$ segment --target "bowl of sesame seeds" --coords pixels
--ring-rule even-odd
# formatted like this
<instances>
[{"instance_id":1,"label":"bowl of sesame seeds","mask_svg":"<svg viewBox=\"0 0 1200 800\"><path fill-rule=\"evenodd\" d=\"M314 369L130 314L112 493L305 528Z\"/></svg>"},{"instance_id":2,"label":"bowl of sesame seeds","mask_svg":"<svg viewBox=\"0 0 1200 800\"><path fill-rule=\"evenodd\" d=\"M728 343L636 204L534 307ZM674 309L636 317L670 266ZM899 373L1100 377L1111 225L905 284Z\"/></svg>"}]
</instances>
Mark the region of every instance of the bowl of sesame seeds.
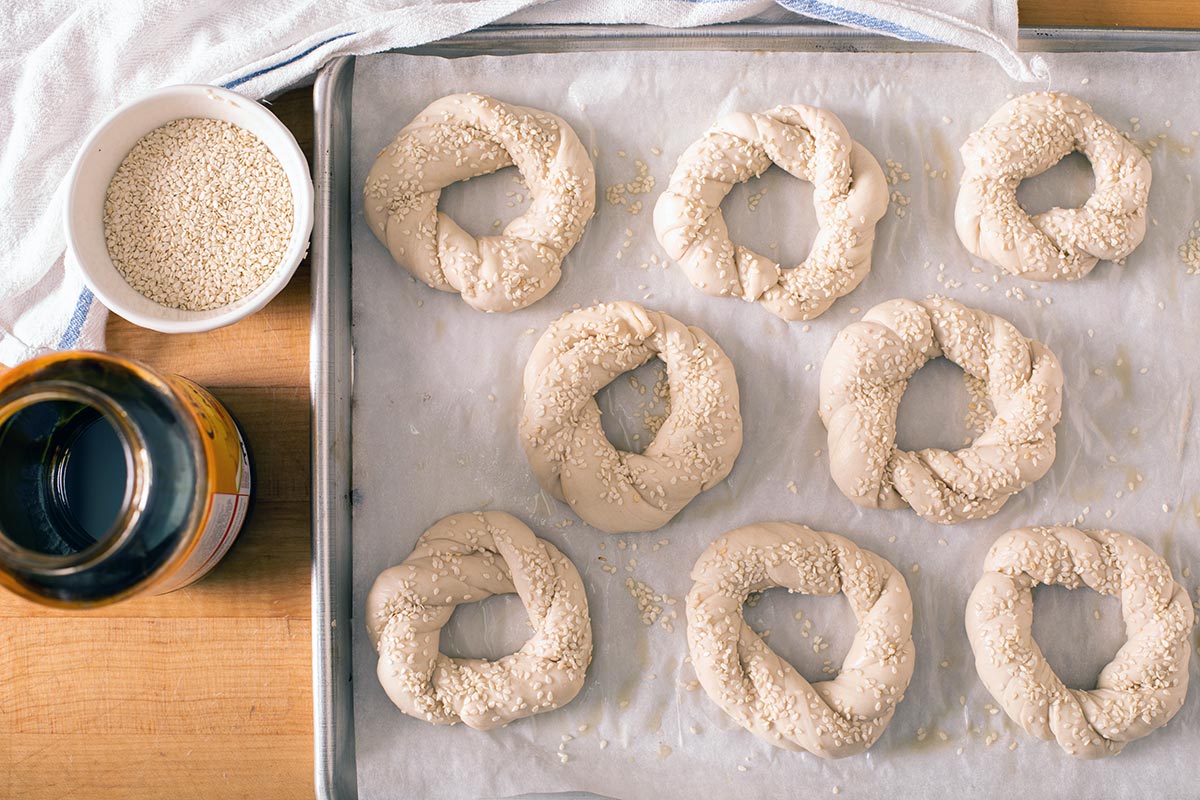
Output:
<instances>
[{"instance_id":1,"label":"bowl of sesame seeds","mask_svg":"<svg viewBox=\"0 0 1200 800\"><path fill-rule=\"evenodd\" d=\"M231 324L261 309L287 284L306 254L313 221L313 187L306 158L289 130L264 106L237 93L207 85L182 85L164 88L115 110L94 129L77 155L66 183L65 231L69 252L90 289L114 313L140 326L167 333L200 332Z\"/></svg>"}]
</instances>

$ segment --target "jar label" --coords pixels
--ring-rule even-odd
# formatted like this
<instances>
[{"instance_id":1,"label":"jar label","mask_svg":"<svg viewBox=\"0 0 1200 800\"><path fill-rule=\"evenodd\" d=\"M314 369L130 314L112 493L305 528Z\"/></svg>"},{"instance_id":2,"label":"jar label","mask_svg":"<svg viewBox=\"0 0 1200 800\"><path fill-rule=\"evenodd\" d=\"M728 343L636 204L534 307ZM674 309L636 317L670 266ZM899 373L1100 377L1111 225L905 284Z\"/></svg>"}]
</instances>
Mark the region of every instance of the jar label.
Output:
<instances>
[{"instance_id":1,"label":"jar label","mask_svg":"<svg viewBox=\"0 0 1200 800\"><path fill-rule=\"evenodd\" d=\"M154 590L161 594L176 590L199 580L219 562L235 541L247 514L252 486L248 453L241 433L226 409L206 390L186 379L173 376L173 383L187 402L199 426L208 456L210 494L194 549L174 573Z\"/></svg>"}]
</instances>

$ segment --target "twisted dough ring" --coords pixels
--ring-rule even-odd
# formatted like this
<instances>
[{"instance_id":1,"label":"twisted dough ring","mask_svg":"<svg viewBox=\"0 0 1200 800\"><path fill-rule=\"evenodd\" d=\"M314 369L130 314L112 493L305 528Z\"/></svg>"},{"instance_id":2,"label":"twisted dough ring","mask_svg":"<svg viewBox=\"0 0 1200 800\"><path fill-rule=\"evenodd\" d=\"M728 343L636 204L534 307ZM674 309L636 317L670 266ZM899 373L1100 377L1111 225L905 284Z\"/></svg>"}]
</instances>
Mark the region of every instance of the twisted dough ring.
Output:
<instances>
[{"instance_id":1,"label":"twisted dough ring","mask_svg":"<svg viewBox=\"0 0 1200 800\"><path fill-rule=\"evenodd\" d=\"M1166 724L1183 705L1187 687L1193 609L1186 590L1175 581L1166 562L1141 541L1123 532L1034 527L1011 531L998 539L987 555L983 575L971 595L966 610L966 626L981 681L1009 716L1029 733L1043 740L1054 739L1067 754L1089 759L1117 754L1124 745ZM1102 594L1120 596L1128 640L1101 673L1095 691L1068 689L1048 665L1031 632L1033 609L1032 588L1040 583L1064 585L1069 588L1085 585Z\"/></svg>"},{"instance_id":2,"label":"twisted dough ring","mask_svg":"<svg viewBox=\"0 0 1200 800\"><path fill-rule=\"evenodd\" d=\"M764 113L732 113L721 119L681 155L667 190L657 200L653 220L658 239L671 258L678 261L692 283L707 294L756 301L781 318L790 321L813 319L859 284L870 269L875 225L887 210L888 192L883 172L870 152L852 140L840 120L833 113L805 105L780 106ZM798 267L788 270L764 256L731 242L720 204L734 184L762 174L773 163L815 187L814 201L819 230L807 259Z\"/></svg>"},{"instance_id":3,"label":"twisted dough ring","mask_svg":"<svg viewBox=\"0 0 1200 800\"><path fill-rule=\"evenodd\" d=\"M1014 274L1034 280L1075 279L1086 275L1100 259L1119 260L1132 252L1144 239L1151 168L1142 151L1096 114L1088 104L1064 93L1036 92L1013 99L1000 108L983 127L970 136L960 150L965 165L955 211L956 229L964 245L974 254ZM1095 191L1081 208L1054 208L1031 217L1020 206L1015 193L1021 180L1044 172L1074 150L1083 153L1093 164Z\"/></svg>"},{"instance_id":4,"label":"twisted dough ring","mask_svg":"<svg viewBox=\"0 0 1200 800\"><path fill-rule=\"evenodd\" d=\"M820 416L827 429L832 477L840 490L858 506L895 509L909 505L921 518L943 524L992 516L1014 493L1046 474L1055 457L1055 427L1061 416L1062 371L1055 356L1045 345L1025 337L1006 320L938 296L925 302L897 299L876 306L840 333L824 361L820 381ZM996 415L971 446L953 452L937 449L905 451L895 447L896 415L908 379L927 361L942 355L984 383Z\"/></svg>"},{"instance_id":5,"label":"twisted dough ring","mask_svg":"<svg viewBox=\"0 0 1200 800\"><path fill-rule=\"evenodd\" d=\"M768 743L790 750L804 750L824 758L840 758L865 751L881 736L903 696L913 673L915 654L911 634L913 605L905 580L890 562L836 534L816 532L802 525L776 522L745 526L719 537L702 555L691 572L695 584L687 599L688 639L691 658L699 680L709 697L738 723ZM805 594L822 595L845 594L860 626L837 678L811 685L787 662L778 656L744 620L742 608L749 594L777 586Z\"/></svg>"},{"instance_id":6,"label":"twisted dough ring","mask_svg":"<svg viewBox=\"0 0 1200 800\"><path fill-rule=\"evenodd\" d=\"M566 503L587 523L609 533L657 530L699 494L723 480L732 468L743 443L738 387L732 363L712 338L702 330L631 302L618 302L570 312L551 325L533 349L524 373L524 409L519 429L527 457L542 488ZM641 454L616 450L605 435L594 394L623 373L636 368L657 355L666 364L671 410L655 437Z\"/></svg>"},{"instance_id":7,"label":"twisted dough ring","mask_svg":"<svg viewBox=\"0 0 1200 800\"><path fill-rule=\"evenodd\" d=\"M381 573L368 594L366 610L368 633L379 654L377 674L389 698L407 715L438 724L464 723L482 731L565 705L580 692L592 654L591 624L581 577L572 562L550 543L535 536L523 522L504 512L458 513L443 519L424 532L406 561ZM440 632L458 604L516 591L525 607L535 632L519 651L495 661L473 658L449 658L438 651Z\"/></svg>"},{"instance_id":8,"label":"twisted dough ring","mask_svg":"<svg viewBox=\"0 0 1200 800\"><path fill-rule=\"evenodd\" d=\"M479 94L457 94L441 98L428 106L384 148L366 178L364 206L370 229L405 270L435 289L458 292L471 307L488 312L506 312L525 307L547 294L559 280L561 261L578 241L595 205L595 173L585 148L567 123L551 113L504 103ZM528 186L532 204L527 211L507 224L502 235L475 238L437 208L442 189L456 182L491 173L515 164Z\"/></svg>"}]
</instances>

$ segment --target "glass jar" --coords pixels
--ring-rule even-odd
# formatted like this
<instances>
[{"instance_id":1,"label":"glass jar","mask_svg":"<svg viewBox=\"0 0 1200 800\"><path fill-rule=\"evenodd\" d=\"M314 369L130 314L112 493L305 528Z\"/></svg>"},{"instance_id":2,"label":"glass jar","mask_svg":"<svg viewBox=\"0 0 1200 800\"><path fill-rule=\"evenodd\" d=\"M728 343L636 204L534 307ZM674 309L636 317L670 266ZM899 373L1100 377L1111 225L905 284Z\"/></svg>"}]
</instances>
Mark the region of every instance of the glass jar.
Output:
<instances>
[{"instance_id":1,"label":"glass jar","mask_svg":"<svg viewBox=\"0 0 1200 800\"><path fill-rule=\"evenodd\" d=\"M93 607L144 593L161 594L189 585L209 572L233 544L244 522L251 497L251 468L244 440L229 412L206 390L188 380L117 356L95 352L61 352L33 359L0 376L0 584L31 600L61 607Z\"/></svg>"}]
</instances>

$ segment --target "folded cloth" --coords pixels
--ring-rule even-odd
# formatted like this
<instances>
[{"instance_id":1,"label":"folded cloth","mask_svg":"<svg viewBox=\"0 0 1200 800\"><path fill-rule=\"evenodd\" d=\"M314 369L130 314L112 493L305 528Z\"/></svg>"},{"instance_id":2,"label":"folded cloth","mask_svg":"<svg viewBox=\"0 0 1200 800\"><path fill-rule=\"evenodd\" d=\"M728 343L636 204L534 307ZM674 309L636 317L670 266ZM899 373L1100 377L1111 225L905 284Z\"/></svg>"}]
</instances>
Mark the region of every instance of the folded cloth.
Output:
<instances>
[{"instance_id":1,"label":"folded cloth","mask_svg":"<svg viewBox=\"0 0 1200 800\"><path fill-rule=\"evenodd\" d=\"M1017 54L1017 0L777 0L613 0L565 0L540 4L532 0L413 0L399 9L393 0L265 0L255 3L230 0L191 3L180 0L124 0L118 3L77 3L72 0L10 3L0 42L0 186L0 363L11 365L53 349L103 349L105 310L83 283L77 267L66 258L61 216L64 177L87 132L111 109L163 85L194 82L221 84L260 99L298 82L336 55L369 53L433 41L498 21L529 23L640 23L680 28L741 20L765 14L774 19L803 15L915 41L938 41L990 54L1016 79L1036 80L1042 66Z\"/></svg>"}]
</instances>

